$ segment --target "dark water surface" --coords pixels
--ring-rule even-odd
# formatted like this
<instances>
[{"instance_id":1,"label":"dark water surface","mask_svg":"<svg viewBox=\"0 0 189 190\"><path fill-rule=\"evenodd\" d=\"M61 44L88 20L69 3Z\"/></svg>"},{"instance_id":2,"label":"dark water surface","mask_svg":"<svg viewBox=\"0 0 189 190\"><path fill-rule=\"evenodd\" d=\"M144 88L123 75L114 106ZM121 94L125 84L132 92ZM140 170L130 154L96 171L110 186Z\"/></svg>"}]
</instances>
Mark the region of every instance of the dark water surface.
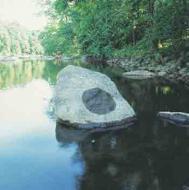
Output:
<instances>
[{"instance_id":1,"label":"dark water surface","mask_svg":"<svg viewBox=\"0 0 189 190\"><path fill-rule=\"evenodd\" d=\"M138 117L138 123L134 126L123 130L100 133L90 133L83 131L66 128L57 124L53 116L52 96L57 73L68 63L60 64L56 64L52 62L35 62L37 61L14 64L0 64L0 190L77 190L75 189L87 190L186 190L189 185L189 129L176 127L162 122L157 119L156 115L158 111L178 111L189 112L189 91L181 85L176 85L163 81L153 79L140 81L134 80L127 80L120 77L120 71L109 68L93 67L92 69L98 70L107 74L115 81L121 93L129 102L134 108Z\"/></svg>"}]
</instances>

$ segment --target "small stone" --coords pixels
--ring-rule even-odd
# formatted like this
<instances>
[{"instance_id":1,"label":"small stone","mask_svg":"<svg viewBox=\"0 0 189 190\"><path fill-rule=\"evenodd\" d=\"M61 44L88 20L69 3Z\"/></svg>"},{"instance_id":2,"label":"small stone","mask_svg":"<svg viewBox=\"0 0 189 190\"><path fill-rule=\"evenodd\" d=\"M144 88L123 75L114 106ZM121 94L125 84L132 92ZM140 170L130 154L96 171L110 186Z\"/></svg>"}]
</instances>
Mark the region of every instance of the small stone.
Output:
<instances>
[{"instance_id":1,"label":"small stone","mask_svg":"<svg viewBox=\"0 0 189 190\"><path fill-rule=\"evenodd\" d=\"M145 79L152 78L156 76L155 73L145 70L134 70L136 71L132 71L123 73L123 77L131 79Z\"/></svg>"},{"instance_id":2,"label":"small stone","mask_svg":"<svg viewBox=\"0 0 189 190\"><path fill-rule=\"evenodd\" d=\"M179 112L159 112L158 115L160 118L168 122L169 123L177 125L183 127L189 127L189 113Z\"/></svg>"}]
</instances>

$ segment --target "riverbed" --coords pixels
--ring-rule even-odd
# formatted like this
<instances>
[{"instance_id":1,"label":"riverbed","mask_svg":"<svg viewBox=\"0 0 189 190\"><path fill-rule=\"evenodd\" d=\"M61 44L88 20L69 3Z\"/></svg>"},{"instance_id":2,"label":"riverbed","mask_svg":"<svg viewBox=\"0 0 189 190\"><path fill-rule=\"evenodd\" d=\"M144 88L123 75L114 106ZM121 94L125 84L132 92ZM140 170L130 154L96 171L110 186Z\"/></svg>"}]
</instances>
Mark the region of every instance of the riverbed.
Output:
<instances>
[{"instance_id":1,"label":"riverbed","mask_svg":"<svg viewBox=\"0 0 189 190\"><path fill-rule=\"evenodd\" d=\"M183 84L174 84L162 79L135 80L127 79L121 77L122 70L98 65L86 65L76 60L74 62L58 63L51 61L20 61L16 63L0 64L0 167L0 189L5 190L74 190L78 189L85 190L181 190L189 187L189 129L179 127L160 121L157 116L158 111L176 111L189 112L189 90L185 88ZM81 131L67 128L57 123L54 114L53 103L52 99L57 73L68 64L75 64L105 73L116 83L118 88L121 93L133 107L137 114L138 120L136 124L125 129L100 133L88 133Z\"/></svg>"}]
</instances>

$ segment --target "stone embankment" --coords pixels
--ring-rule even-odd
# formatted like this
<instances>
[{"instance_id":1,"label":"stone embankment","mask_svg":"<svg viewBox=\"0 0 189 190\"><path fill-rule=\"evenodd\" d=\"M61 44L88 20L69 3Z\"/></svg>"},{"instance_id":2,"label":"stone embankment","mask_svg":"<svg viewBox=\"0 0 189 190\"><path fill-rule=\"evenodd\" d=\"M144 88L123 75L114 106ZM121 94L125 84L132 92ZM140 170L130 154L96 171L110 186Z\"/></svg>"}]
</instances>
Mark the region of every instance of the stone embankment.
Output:
<instances>
[{"instance_id":1,"label":"stone embankment","mask_svg":"<svg viewBox=\"0 0 189 190\"><path fill-rule=\"evenodd\" d=\"M167 60L165 59L162 63L158 63L147 58L148 59L140 58L124 58L120 59L111 59L107 61L107 64L113 67L119 67L125 70L126 72L142 70L144 71L148 71L154 73L156 76L163 77L174 82L181 82L188 86L189 88L189 62L181 63L178 59L178 61L171 60Z\"/></svg>"}]
</instances>

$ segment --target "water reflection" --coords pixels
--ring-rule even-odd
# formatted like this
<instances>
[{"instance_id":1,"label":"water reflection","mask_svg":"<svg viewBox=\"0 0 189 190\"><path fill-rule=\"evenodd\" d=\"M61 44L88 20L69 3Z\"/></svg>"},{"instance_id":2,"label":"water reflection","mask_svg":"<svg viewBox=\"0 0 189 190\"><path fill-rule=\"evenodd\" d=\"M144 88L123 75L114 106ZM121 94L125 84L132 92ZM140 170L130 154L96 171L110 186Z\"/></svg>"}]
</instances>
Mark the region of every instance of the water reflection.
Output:
<instances>
[{"instance_id":1,"label":"water reflection","mask_svg":"<svg viewBox=\"0 0 189 190\"><path fill-rule=\"evenodd\" d=\"M45 63L43 62L35 62L30 61L26 62L20 62L15 64L15 63L4 64L0 64L0 89L9 87L20 84L25 84L33 79L36 79L41 77L42 76L45 65Z\"/></svg>"},{"instance_id":2,"label":"water reflection","mask_svg":"<svg viewBox=\"0 0 189 190\"><path fill-rule=\"evenodd\" d=\"M157 119L156 115L158 111L180 111L189 112L189 100L188 102L189 91L181 85L174 85L166 81L158 80L137 81L133 80L128 80L121 78L118 71L107 68L91 66L87 65L86 67L103 72L109 75L117 85L121 93L132 105L137 113L138 123L130 128L114 131L98 132L72 129L61 125L54 120L52 106L53 108L52 95L57 73L68 63L38 62L23 62L16 65L12 64L0 65L0 167L0 189L13 190L39 190L43 189L48 190L77 190L75 189L87 190L180 190L189 185L189 133L188 129L177 127L163 122Z\"/></svg>"},{"instance_id":3,"label":"water reflection","mask_svg":"<svg viewBox=\"0 0 189 190\"><path fill-rule=\"evenodd\" d=\"M82 135L78 133L76 129L69 130L60 124L58 123L56 127L56 136L58 141L63 143L72 142L76 141L79 145L80 150L83 158L85 162L85 173L80 181L80 186L82 190L89 189L93 190L116 189L127 189L131 190L138 189L159 189L159 182L156 175L153 173L152 162L153 157L153 153L156 149L153 145L141 144L140 139L138 134L134 132L134 128L123 130L108 132L104 133L94 132L92 133L84 131ZM152 155L148 154L147 155L147 151L152 152Z\"/></svg>"},{"instance_id":4,"label":"water reflection","mask_svg":"<svg viewBox=\"0 0 189 190\"><path fill-rule=\"evenodd\" d=\"M143 112L149 113L150 112L154 113L160 110L169 110L174 111L172 110L183 111L188 111L189 102L187 98L183 98L188 96L188 91L182 84L176 85L174 85L168 81L156 79L146 80L137 81L135 80L130 80L120 79L118 78L116 82L117 82L119 88L125 98L127 97L136 110L139 114L139 115Z\"/></svg>"},{"instance_id":5,"label":"water reflection","mask_svg":"<svg viewBox=\"0 0 189 190\"><path fill-rule=\"evenodd\" d=\"M103 190L109 189L116 190L182 190L189 182L189 164L187 163L189 159L189 142L188 129L181 129L167 123L163 123L156 118L157 112L161 110L189 111L189 103L187 98L189 93L182 85L178 86L172 84L166 81L157 80L145 81L126 80L119 77L119 76L111 78L117 83L121 92L132 104L138 115L138 121L137 126L123 130L100 133L82 131L68 128L57 123L56 130L56 140L64 145L74 142L78 144L83 159L85 163L85 173L80 181L80 186L82 190L94 189Z\"/></svg>"},{"instance_id":6,"label":"water reflection","mask_svg":"<svg viewBox=\"0 0 189 190\"><path fill-rule=\"evenodd\" d=\"M18 61L20 62L3 64L0 63L0 89L3 89L16 86L17 85L22 85L26 84L30 82L34 79L38 79L42 78L49 82L49 84L55 84L56 78L57 73L64 67L69 63L60 63L58 64L51 61Z\"/></svg>"},{"instance_id":7,"label":"water reflection","mask_svg":"<svg viewBox=\"0 0 189 190\"><path fill-rule=\"evenodd\" d=\"M18 135L25 135L29 133L35 129L39 132L40 128L37 128L44 124L48 124L48 117L44 114L48 107L49 101L52 97L52 90L48 82L44 80L38 79L39 80L34 80L28 84L22 87L13 88L8 90L0 91L0 122L1 134L0 132L1 144L3 140L4 140L14 137L18 137Z\"/></svg>"},{"instance_id":8,"label":"water reflection","mask_svg":"<svg viewBox=\"0 0 189 190\"><path fill-rule=\"evenodd\" d=\"M123 189L128 190L165 190L182 189L189 181L189 166L188 162L189 156L189 136L188 129L179 128L172 126L161 126L160 121L157 121L158 125L158 133L153 134L153 140L146 139L139 131L137 126L131 128L114 131L104 132L106 133L98 132L93 132L82 130L70 129L57 122L56 129L56 135L57 141L63 145L63 147L71 143L77 143L85 164L85 172L83 176L80 180L80 188L83 190L97 190L95 189L102 190L110 189L121 190Z\"/></svg>"},{"instance_id":9,"label":"water reflection","mask_svg":"<svg viewBox=\"0 0 189 190\"><path fill-rule=\"evenodd\" d=\"M40 79L36 79L23 86L8 89L0 91L0 160L0 189L13 190L22 190L26 189L33 190L39 190L44 189L48 190L57 189L77 189L78 184L77 184L79 176L83 175L84 165L80 156L74 157L78 151L78 145L74 143L67 146L63 149L59 146L55 139L54 133L55 125L54 121L49 118L47 112L49 108L49 102L52 97L52 87L46 80Z\"/></svg>"}]
</instances>

